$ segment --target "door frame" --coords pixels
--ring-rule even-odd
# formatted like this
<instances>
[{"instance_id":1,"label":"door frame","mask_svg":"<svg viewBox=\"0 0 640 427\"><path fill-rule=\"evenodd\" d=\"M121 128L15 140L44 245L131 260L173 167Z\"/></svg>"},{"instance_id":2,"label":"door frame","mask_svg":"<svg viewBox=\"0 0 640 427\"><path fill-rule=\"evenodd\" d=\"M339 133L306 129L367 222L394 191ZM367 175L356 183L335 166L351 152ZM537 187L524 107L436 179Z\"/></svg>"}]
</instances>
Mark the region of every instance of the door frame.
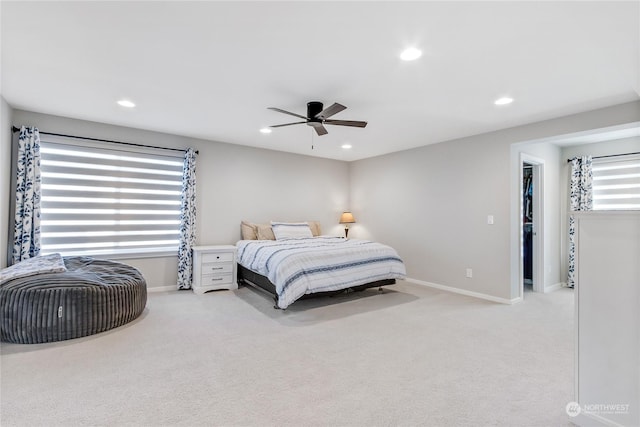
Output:
<instances>
[{"instance_id":1,"label":"door frame","mask_svg":"<svg viewBox=\"0 0 640 427\"><path fill-rule=\"evenodd\" d=\"M532 272L533 288L534 292L545 293L544 272L545 261L544 252L544 167L545 160L522 152L521 151L519 162L519 237L519 279L520 297L524 298L524 273L523 256L524 228L522 219L524 214L523 179L523 168L526 163L532 166L533 180L533 193L532 197L533 209L533 242L532 255L533 259Z\"/></svg>"}]
</instances>

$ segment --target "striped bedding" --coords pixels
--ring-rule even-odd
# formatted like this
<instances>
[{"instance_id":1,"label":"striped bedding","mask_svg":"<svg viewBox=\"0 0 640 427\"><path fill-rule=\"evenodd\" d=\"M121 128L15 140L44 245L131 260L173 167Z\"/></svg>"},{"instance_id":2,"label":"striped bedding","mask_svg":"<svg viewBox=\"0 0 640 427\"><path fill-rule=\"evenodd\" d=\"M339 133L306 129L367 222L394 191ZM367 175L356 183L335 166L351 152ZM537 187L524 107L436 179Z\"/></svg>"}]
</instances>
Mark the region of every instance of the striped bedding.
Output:
<instances>
[{"instance_id":1,"label":"striped bedding","mask_svg":"<svg viewBox=\"0 0 640 427\"><path fill-rule=\"evenodd\" d=\"M350 239L346 240L338 237L323 236L311 238L296 238L275 241L255 240L241 240L236 245L238 249L238 263L246 268L266 277L275 285L278 298L277 304L282 310L305 294L344 289L380 280L405 278L406 272L403 262L394 249L382 244L365 240Z\"/></svg>"}]
</instances>

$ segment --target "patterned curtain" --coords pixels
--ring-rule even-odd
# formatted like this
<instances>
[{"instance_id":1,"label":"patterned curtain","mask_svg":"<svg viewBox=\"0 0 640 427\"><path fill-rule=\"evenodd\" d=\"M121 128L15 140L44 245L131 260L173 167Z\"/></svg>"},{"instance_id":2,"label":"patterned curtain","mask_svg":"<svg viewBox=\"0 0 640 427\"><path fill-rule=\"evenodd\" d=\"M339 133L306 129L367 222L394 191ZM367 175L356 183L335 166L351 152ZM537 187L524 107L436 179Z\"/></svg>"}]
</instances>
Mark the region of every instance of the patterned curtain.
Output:
<instances>
[{"instance_id":1,"label":"patterned curtain","mask_svg":"<svg viewBox=\"0 0 640 427\"><path fill-rule=\"evenodd\" d=\"M18 144L18 151L16 168L17 174L15 193L14 237L13 241L12 264L19 262L38 255L40 251L40 210L41 188L40 155L40 141L38 128L21 126Z\"/></svg>"},{"instance_id":2,"label":"patterned curtain","mask_svg":"<svg viewBox=\"0 0 640 427\"><path fill-rule=\"evenodd\" d=\"M192 282L192 272L193 268L192 247L195 243L196 239L196 152L190 147L185 154L183 170L183 180L181 202L182 200L181 213L180 244L178 254L178 274L177 285L178 289L190 289Z\"/></svg>"},{"instance_id":3,"label":"patterned curtain","mask_svg":"<svg viewBox=\"0 0 640 427\"><path fill-rule=\"evenodd\" d=\"M592 210L593 205L592 194L592 156L576 157L571 160L570 199L570 211L572 212ZM574 273L575 275L575 220L572 214L569 218L569 258L568 279L567 283L572 289L575 285Z\"/></svg>"}]
</instances>

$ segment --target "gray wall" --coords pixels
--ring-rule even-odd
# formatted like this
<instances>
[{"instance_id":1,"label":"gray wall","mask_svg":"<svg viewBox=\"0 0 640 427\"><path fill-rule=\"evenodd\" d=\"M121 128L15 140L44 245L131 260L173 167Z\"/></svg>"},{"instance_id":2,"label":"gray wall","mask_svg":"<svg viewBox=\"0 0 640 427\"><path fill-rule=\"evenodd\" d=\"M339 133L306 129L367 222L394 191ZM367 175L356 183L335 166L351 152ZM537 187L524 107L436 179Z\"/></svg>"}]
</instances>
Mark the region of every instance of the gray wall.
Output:
<instances>
[{"instance_id":1,"label":"gray wall","mask_svg":"<svg viewBox=\"0 0 640 427\"><path fill-rule=\"evenodd\" d=\"M567 160L577 156L586 156L584 155L601 156L623 154L634 152L640 152L640 137L627 138L593 143L588 143L577 145L573 145L562 147L562 167L566 172L564 175L567 183L570 173L570 167Z\"/></svg>"},{"instance_id":2,"label":"gray wall","mask_svg":"<svg viewBox=\"0 0 640 427\"><path fill-rule=\"evenodd\" d=\"M11 196L10 191L11 169L11 129L13 111L2 96L0 96L0 207L0 239L0 269L7 266L8 237L9 217L9 204Z\"/></svg>"},{"instance_id":3,"label":"gray wall","mask_svg":"<svg viewBox=\"0 0 640 427\"><path fill-rule=\"evenodd\" d=\"M487 137L476 137L428 146L351 163L352 206L359 223L354 229L354 238L358 235L387 243L396 248L405 261L409 278L509 299L509 261L509 147L498 139ZM473 279L465 278L466 268L473 268ZM495 225L487 225L487 215L494 215Z\"/></svg>"},{"instance_id":4,"label":"gray wall","mask_svg":"<svg viewBox=\"0 0 640 427\"><path fill-rule=\"evenodd\" d=\"M13 111L13 124L37 125L41 130L180 148L191 146L201 151L198 160L198 244L231 244L239 238L239 222L243 219L255 221L315 219L321 221L325 234L341 234L337 220L342 209L352 209L358 222L352 226L350 236L375 239L394 246L405 260L410 278L508 300L517 299L519 269L518 168L512 154L535 143L548 142L558 136L640 121L640 101L414 149L350 163L257 149L17 110ZM143 269L152 287L175 285L176 258L150 258L126 261ZM558 257L553 237L563 225L562 207L547 219L550 246L545 261L545 286L563 280L562 256ZM562 166L557 170L551 166L558 151L540 145L529 152L549 160L548 186L556 180L562 181ZM549 207L564 194L545 188L545 204ZM9 175L3 172L1 188L7 193ZM473 268L473 279L465 278L465 268ZM495 225L487 225L487 215L494 215ZM9 143L2 139L2 149L7 152ZM561 165L567 155L562 152Z\"/></svg>"},{"instance_id":5,"label":"gray wall","mask_svg":"<svg viewBox=\"0 0 640 427\"><path fill-rule=\"evenodd\" d=\"M640 121L640 102L634 102L461 139L353 162L350 169L351 205L358 222L352 231L354 237L372 238L393 245L405 259L409 278L479 293L501 299L512 300L518 297L519 253L519 202L518 165L511 158L511 144L539 141L557 136ZM548 281L556 280L560 260L556 259ZM471 280L465 277L465 268L472 268L474 276ZM487 215L494 215L495 225L487 225Z\"/></svg>"},{"instance_id":6,"label":"gray wall","mask_svg":"<svg viewBox=\"0 0 640 427\"><path fill-rule=\"evenodd\" d=\"M240 239L240 221L244 219L256 222L268 222L272 220L317 220L321 222L324 234L340 234L339 214L348 207L348 163L344 162L209 141L35 113L15 109L13 121L17 125L33 125L43 131L177 148L193 147L199 151L197 162L197 211L197 244L203 245L218 244L233 244ZM177 274L177 257L159 258L127 259L126 262L140 268L151 287L171 286L175 285ZM9 186L3 180L3 188Z\"/></svg>"}]
</instances>

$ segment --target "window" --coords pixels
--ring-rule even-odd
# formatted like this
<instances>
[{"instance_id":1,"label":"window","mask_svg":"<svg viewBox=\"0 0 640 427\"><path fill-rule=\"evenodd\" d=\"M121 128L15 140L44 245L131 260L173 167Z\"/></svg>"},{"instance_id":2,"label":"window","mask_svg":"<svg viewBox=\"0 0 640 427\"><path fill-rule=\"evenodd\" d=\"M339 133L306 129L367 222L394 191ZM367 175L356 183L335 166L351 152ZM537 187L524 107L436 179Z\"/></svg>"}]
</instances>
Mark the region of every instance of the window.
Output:
<instances>
[{"instance_id":1,"label":"window","mask_svg":"<svg viewBox=\"0 0 640 427\"><path fill-rule=\"evenodd\" d=\"M629 155L627 156L611 157L596 159L593 160L593 210L640 210L640 155Z\"/></svg>"},{"instance_id":2,"label":"window","mask_svg":"<svg viewBox=\"0 0 640 427\"><path fill-rule=\"evenodd\" d=\"M176 254L179 245L182 178L183 159L173 156L126 151L114 146L80 146L68 143L57 142L43 135L41 142L42 195L41 200L41 254L59 252L65 255L124 255L139 256L169 253Z\"/></svg>"}]
</instances>

